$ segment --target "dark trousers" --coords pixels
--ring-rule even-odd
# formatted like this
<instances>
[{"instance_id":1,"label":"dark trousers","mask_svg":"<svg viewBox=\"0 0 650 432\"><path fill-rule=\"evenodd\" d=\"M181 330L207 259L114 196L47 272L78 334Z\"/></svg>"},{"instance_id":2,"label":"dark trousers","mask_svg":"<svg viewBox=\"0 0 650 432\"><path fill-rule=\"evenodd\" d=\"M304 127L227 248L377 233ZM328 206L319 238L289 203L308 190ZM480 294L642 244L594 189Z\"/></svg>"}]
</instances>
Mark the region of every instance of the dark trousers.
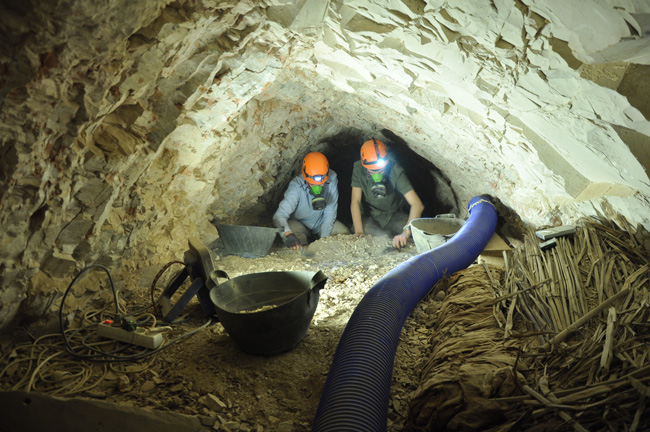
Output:
<instances>
[{"instance_id":1,"label":"dark trousers","mask_svg":"<svg viewBox=\"0 0 650 432\"><path fill-rule=\"evenodd\" d=\"M381 236L386 235L391 237L402 233L404 227L408 222L408 214L398 211L393 214L388 224L383 229L371 216L365 215L362 218L364 233L373 236Z\"/></svg>"}]
</instances>

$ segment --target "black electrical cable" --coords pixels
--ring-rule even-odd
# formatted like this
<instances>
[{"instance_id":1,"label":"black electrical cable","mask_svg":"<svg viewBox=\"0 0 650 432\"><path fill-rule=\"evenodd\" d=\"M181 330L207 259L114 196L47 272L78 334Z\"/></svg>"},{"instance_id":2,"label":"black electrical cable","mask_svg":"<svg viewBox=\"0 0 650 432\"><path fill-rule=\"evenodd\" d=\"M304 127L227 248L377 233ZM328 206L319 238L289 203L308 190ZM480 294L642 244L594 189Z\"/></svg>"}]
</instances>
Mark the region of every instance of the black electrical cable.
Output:
<instances>
[{"instance_id":1,"label":"black electrical cable","mask_svg":"<svg viewBox=\"0 0 650 432\"><path fill-rule=\"evenodd\" d=\"M154 310L154 312L162 315L162 311L160 310L158 305L154 297L154 292L156 284L158 280L162 275L171 265L176 264L180 264L184 266L184 269L180 271L187 271L187 263L180 261L171 261L164 266L157 274L154 278L150 290L150 294L152 303L152 307Z\"/></svg>"},{"instance_id":2,"label":"black electrical cable","mask_svg":"<svg viewBox=\"0 0 650 432\"><path fill-rule=\"evenodd\" d=\"M71 339L84 330L97 326L97 324L93 324L77 329L71 329L67 330L64 328L63 311L65 300L74 285L83 274L92 269L97 268L104 270L108 276L113 296L115 307L115 321L120 323L122 319L119 313L119 309L117 295L111 274L107 268L98 264L94 264L86 267L71 281L63 295L59 309L59 327L64 343L66 351L73 356L85 360L97 362L115 362L139 360L154 354L183 339L192 335L202 329L217 321L211 318L203 325L191 331L177 337L155 349L150 349L146 348L134 354L119 354L133 346L126 344L119 348L112 351L104 351L93 347L85 341L90 335L82 336L80 335L82 346L94 353L90 354L85 354L75 351L70 342Z\"/></svg>"},{"instance_id":3,"label":"black electrical cable","mask_svg":"<svg viewBox=\"0 0 650 432\"><path fill-rule=\"evenodd\" d=\"M104 270L108 276L113 296L115 311L115 317L116 321L120 319L118 300L112 277L109 271L105 266L98 264L94 264L88 266L81 270L79 274L71 281L63 295L59 309L59 326L64 342L66 350L71 354L75 355L75 354L70 344L65 332L63 320L63 311L65 300L71 289L83 274L92 269L97 268Z\"/></svg>"}]
</instances>

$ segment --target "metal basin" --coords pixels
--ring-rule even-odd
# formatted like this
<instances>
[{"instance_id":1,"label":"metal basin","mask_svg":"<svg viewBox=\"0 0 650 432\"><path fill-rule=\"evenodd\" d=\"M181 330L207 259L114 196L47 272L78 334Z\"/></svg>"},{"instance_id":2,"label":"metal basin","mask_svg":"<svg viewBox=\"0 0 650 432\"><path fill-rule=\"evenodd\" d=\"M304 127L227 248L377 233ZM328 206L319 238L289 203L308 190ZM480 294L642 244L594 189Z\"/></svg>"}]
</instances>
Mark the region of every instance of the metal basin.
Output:
<instances>
[{"instance_id":1,"label":"metal basin","mask_svg":"<svg viewBox=\"0 0 650 432\"><path fill-rule=\"evenodd\" d=\"M270 356L291 350L303 339L307 332L318 304L319 292L324 286L328 277L321 272L296 271L264 272L238 276L213 288L210 293L210 297L215 306L217 316L227 332L239 349L250 354Z\"/></svg>"}]
</instances>

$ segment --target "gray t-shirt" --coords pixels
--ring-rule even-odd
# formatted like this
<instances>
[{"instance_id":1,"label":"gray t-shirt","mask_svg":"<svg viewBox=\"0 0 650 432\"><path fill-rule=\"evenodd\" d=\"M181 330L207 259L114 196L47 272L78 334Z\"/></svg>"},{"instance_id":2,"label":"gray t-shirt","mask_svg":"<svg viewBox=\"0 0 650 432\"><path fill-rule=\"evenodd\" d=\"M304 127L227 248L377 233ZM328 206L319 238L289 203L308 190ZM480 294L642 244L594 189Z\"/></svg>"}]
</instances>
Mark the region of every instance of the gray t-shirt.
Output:
<instances>
[{"instance_id":1,"label":"gray t-shirt","mask_svg":"<svg viewBox=\"0 0 650 432\"><path fill-rule=\"evenodd\" d=\"M413 189L413 188L402 167L391 159L387 168L389 172L388 178L385 182L386 190L386 196L380 199L374 198L371 191L374 182L360 161L354 162L351 184L352 187L359 187L362 191L362 212L371 216L382 228L386 226L390 220L392 215L403 207L404 203L404 195Z\"/></svg>"}]
</instances>

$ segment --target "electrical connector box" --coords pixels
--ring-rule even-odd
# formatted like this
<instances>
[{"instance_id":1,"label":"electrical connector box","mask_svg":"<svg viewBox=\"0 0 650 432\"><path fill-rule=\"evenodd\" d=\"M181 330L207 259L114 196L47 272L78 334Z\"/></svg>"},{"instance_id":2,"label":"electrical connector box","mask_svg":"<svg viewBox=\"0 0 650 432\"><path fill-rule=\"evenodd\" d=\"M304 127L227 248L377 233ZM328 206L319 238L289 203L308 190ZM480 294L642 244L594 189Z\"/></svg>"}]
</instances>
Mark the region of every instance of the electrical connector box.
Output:
<instances>
[{"instance_id":1,"label":"electrical connector box","mask_svg":"<svg viewBox=\"0 0 650 432\"><path fill-rule=\"evenodd\" d=\"M97 336L108 338L127 343L140 346L151 349L157 349L162 344L163 340L162 334L148 335L141 332L125 330L124 328L116 327L102 323L99 323L97 329Z\"/></svg>"},{"instance_id":2,"label":"electrical connector box","mask_svg":"<svg viewBox=\"0 0 650 432\"><path fill-rule=\"evenodd\" d=\"M557 245L557 240L554 238L551 239L539 244L541 250L544 251L554 247Z\"/></svg>"},{"instance_id":3,"label":"electrical connector box","mask_svg":"<svg viewBox=\"0 0 650 432\"><path fill-rule=\"evenodd\" d=\"M536 231L536 236L542 240L549 240L552 238L559 237L575 233L576 231L576 227L572 225L562 225L564 226L555 227L538 231Z\"/></svg>"}]
</instances>

